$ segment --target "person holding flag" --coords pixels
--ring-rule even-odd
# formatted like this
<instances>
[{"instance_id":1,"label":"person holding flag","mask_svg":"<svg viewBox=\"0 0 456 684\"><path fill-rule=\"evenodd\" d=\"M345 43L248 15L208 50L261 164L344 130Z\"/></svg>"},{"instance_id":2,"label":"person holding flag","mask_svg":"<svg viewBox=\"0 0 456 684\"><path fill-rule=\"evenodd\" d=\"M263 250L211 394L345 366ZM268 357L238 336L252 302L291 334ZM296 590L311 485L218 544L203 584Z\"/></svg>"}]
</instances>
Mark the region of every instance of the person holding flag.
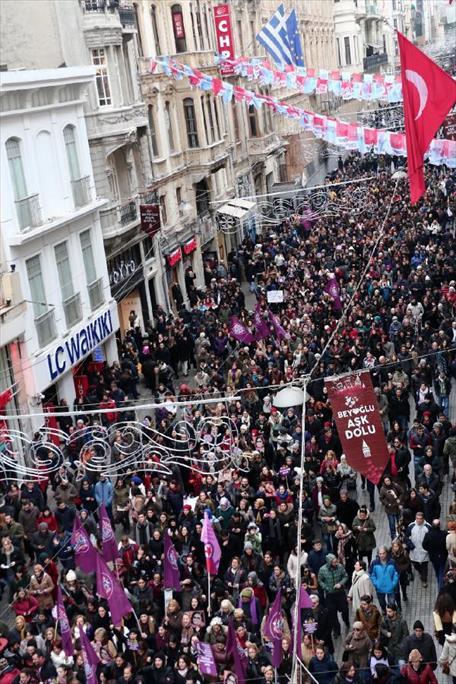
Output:
<instances>
[{"instance_id":1,"label":"person holding flag","mask_svg":"<svg viewBox=\"0 0 456 684\"><path fill-rule=\"evenodd\" d=\"M201 540L204 545L204 552L205 556L208 581L208 613L211 614L211 575L217 575L221 557L221 549L213 527L211 518L209 516L211 515L210 510L206 509L204 513L203 525L201 535Z\"/></svg>"}]
</instances>

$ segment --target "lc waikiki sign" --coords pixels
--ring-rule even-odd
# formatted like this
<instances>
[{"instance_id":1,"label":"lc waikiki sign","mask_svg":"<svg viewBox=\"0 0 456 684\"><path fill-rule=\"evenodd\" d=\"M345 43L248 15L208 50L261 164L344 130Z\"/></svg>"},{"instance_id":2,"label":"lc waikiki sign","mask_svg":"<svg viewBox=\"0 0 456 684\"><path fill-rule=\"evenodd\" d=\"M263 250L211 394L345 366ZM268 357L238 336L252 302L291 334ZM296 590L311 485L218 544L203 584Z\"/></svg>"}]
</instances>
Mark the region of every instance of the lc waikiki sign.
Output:
<instances>
[{"instance_id":1,"label":"lc waikiki sign","mask_svg":"<svg viewBox=\"0 0 456 684\"><path fill-rule=\"evenodd\" d=\"M116 303L98 314L92 321L86 321L84 325L74 331L45 355L45 363L40 364L41 368L40 376L46 374L46 378L39 379L45 382L38 390L54 382L93 351L117 330L119 324Z\"/></svg>"}]
</instances>

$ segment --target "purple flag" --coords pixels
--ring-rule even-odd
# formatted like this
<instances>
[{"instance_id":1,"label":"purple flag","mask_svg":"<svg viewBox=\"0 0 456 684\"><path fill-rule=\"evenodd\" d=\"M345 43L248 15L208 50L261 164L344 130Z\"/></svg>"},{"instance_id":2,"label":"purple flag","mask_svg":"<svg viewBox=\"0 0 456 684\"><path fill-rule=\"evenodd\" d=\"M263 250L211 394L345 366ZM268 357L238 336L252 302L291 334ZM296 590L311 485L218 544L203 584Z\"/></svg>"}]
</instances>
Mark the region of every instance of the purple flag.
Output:
<instances>
[{"instance_id":1,"label":"purple flag","mask_svg":"<svg viewBox=\"0 0 456 684\"><path fill-rule=\"evenodd\" d=\"M97 575L96 579L97 591L98 596L107 600L113 624L117 627L121 622L122 618L129 613L133 612L133 608L127 598L123 589L99 553L97 555Z\"/></svg>"},{"instance_id":2,"label":"purple flag","mask_svg":"<svg viewBox=\"0 0 456 684\"><path fill-rule=\"evenodd\" d=\"M172 589L179 592L181 588L180 583L180 574L178 566L178 554L166 530L164 538L164 587L167 589Z\"/></svg>"},{"instance_id":3,"label":"purple flag","mask_svg":"<svg viewBox=\"0 0 456 684\"><path fill-rule=\"evenodd\" d=\"M217 574L220 562L221 554L220 546L207 512L205 512L204 515L203 526L201 534L201 540L204 544L204 549L206 561L206 566L208 574L216 575Z\"/></svg>"},{"instance_id":4,"label":"purple flag","mask_svg":"<svg viewBox=\"0 0 456 684\"><path fill-rule=\"evenodd\" d=\"M97 552L90 540L87 532L83 526L79 517L79 515L76 515L71 539L71 543L74 549L76 565L85 573L89 574L95 571L96 567L96 562Z\"/></svg>"},{"instance_id":5,"label":"purple flag","mask_svg":"<svg viewBox=\"0 0 456 684\"><path fill-rule=\"evenodd\" d=\"M102 554L105 562L114 561L120 556L117 546L115 537L108 514L104 505L102 503L99 510L99 524L102 543Z\"/></svg>"},{"instance_id":6,"label":"purple flag","mask_svg":"<svg viewBox=\"0 0 456 684\"><path fill-rule=\"evenodd\" d=\"M313 608L312 602L309 595L304 587L301 587L299 595L298 612L297 624L294 625L294 628L297 632L297 641L298 657L302 659L302 646L301 648L302 640L302 615L301 611L304 609ZM294 609L292 615L294 620Z\"/></svg>"},{"instance_id":7,"label":"purple flag","mask_svg":"<svg viewBox=\"0 0 456 684\"><path fill-rule=\"evenodd\" d=\"M282 627L283 620L282 616L281 599L281 590L279 590L270 608L264 627L264 635L271 640L273 645L272 662L273 666L277 668L280 666L282 659L282 647L281 642L283 630Z\"/></svg>"},{"instance_id":8,"label":"purple flag","mask_svg":"<svg viewBox=\"0 0 456 684\"><path fill-rule=\"evenodd\" d=\"M246 344L250 344L255 340L255 336L251 334L247 328L236 316L232 316L230 320L229 328L229 332L232 337L238 341Z\"/></svg>"},{"instance_id":9,"label":"purple flag","mask_svg":"<svg viewBox=\"0 0 456 684\"><path fill-rule=\"evenodd\" d=\"M277 316L275 316L270 310L269 314L269 318L274 328L275 335L279 341L282 339L289 339L290 336L281 325L279 320Z\"/></svg>"},{"instance_id":10,"label":"purple flag","mask_svg":"<svg viewBox=\"0 0 456 684\"><path fill-rule=\"evenodd\" d=\"M81 626L80 631L80 637L81 649L84 665L84 669L86 684L98 684L97 671L97 667L100 661L90 641Z\"/></svg>"},{"instance_id":11,"label":"purple flag","mask_svg":"<svg viewBox=\"0 0 456 684\"><path fill-rule=\"evenodd\" d=\"M246 680L247 662L247 658L244 652L238 643L235 632L232 619L230 619L228 625L228 631L226 643L226 652L233 657L234 665L234 671L238 679L238 684L245 684Z\"/></svg>"},{"instance_id":12,"label":"purple flag","mask_svg":"<svg viewBox=\"0 0 456 684\"><path fill-rule=\"evenodd\" d=\"M271 334L270 329L268 323L264 320L259 302L258 302L255 308L253 318L256 331L255 339L258 341L267 338Z\"/></svg>"},{"instance_id":13,"label":"purple flag","mask_svg":"<svg viewBox=\"0 0 456 684\"><path fill-rule=\"evenodd\" d=\"M70 657L74 655L74 649L71 634L71 629L63 602L62 594L60 584L57 588L56 615L56 621L59 623L61 636L63 649L67 657Z\"/></svg>"},{"instance_id":14,"label":"purple flag","mask_svg":"<svg viewBox=\"0 0 456 684\"><path fill-rule=\"evenodd\" d=\"M339 311L342 309L342 305L340 297L340 288L337 279L334 274L330 274L330 277L323 290L332 297L333 301L333 308L335 311Z\"/></svg>"},{"instance_id":15,"label":"purple flag","mask_svg":"<svg viewBox=\"0 0 456 684\"><path fill-rule=\"evenodd\" d=\"M197 643L197 659L198 667L201 673L201 674L210 676L217 677L217 668L210 644L199 641Z\"/></svg>"}]
</instances>

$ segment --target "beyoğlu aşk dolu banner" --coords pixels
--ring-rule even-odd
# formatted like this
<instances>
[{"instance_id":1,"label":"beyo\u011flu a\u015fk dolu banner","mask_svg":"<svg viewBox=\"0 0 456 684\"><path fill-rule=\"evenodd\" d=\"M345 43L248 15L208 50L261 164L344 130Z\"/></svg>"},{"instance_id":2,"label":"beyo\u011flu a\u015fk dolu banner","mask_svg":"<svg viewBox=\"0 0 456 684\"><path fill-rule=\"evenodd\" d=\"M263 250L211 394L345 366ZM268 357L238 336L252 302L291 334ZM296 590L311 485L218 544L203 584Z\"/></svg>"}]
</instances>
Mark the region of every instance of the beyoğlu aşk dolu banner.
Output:
<instances>
[{"instance_id":1,"label":"beyo\u011flu a\u015fk dolu banner","mask_svg":"<svg viewBox=\"0 0 456 684\"><path fill-rule=\"evenodd\" d=\"M350 466L375 484L379 483L389 458L389 454L376 397L369 372L352 374L335 379L329 379L324 382L326 386L343 451Z\"/></svg>"}]
</instances>

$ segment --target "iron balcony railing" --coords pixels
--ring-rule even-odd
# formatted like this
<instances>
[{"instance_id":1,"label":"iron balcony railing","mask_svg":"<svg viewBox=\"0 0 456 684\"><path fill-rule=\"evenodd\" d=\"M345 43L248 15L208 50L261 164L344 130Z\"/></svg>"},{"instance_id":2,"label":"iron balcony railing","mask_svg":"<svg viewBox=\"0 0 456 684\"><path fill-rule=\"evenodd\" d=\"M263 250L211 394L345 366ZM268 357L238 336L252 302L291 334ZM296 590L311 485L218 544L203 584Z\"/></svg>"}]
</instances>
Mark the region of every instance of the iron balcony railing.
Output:
<instances>
[{"instance_id":1,"label":"iron balcony railing","mask_svg":"<svg viewBox=\"0 0 456 684\"><path fill-rule=\"evenodd\" d=\"M67 329L71 328L74 325L82 319L82 311L80 297L80 293L76 293L64 301L63 304Z\"/></svg>"},{"instance_id":2,"label":"iron balcony railing","mask_svg":"<svg viewBox=\"0 0 456 684\"><path fill-rule=\"evenodd\" d=\"M50 310L35 318L35 327L36 327L39 345L42 348L48 345L53 340L56 338L55 318L55 314L53 309Z\"/></svg>"},{"instance_id":3,"label":"iron balcony railing","mask_svg":"<svg viewBox=\"0 0 456 684\"><path fill-rule=\"evenodd\" d=\"M42 225L41 210L39 204L39 194L35 194L15 201L19 225L22 230Z\"/></svg>"},{"instance_id":4,"label":"iron balcony railing","mask_svg":"<svg viewBox=\"0 0 456 684\"><path fill-rule=\"evenodd\" d=\"M100 278L89 285L88 288L89 298L92 311L96 309L103 304L104 300L103 290L102 283L102 279Z\"/></svg>"},{"instance_id":5,"label":"iron balcony railing","mask_svg":"<svg viewBox=\"0 0 456 684\"><path fill-rule=\"evenodd\" d=\"M75 208L79 208L87 205L90 201L90 176L86 176L80 178L76 180L71 181L72 185L72 191L75 207Z\"/></svg>"}]
</instances>

